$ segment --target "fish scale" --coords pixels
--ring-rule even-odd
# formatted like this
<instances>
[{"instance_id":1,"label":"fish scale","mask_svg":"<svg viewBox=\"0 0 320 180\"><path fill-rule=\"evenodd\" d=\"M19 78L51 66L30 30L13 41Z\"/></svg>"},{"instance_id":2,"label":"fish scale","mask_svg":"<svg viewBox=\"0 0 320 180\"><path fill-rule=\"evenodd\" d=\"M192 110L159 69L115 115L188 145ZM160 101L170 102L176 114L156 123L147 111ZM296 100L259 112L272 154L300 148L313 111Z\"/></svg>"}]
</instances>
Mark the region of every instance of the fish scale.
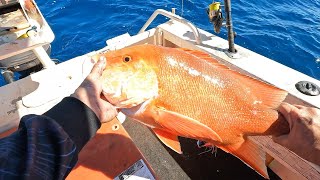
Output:
<instances>
[{"instance_id":1,"label":"fish scale","mask_svg":"<svg viewBox=\"0 0 320 180\"><path fill-rule=\"evenodd\" d=\"M186 76L190 74L186 68L179 68L180 59L187 59L198 63L193 67L188 66L185 61L183 65L188 68L203 72L207 68L208 64L198 60L193 56L185 53L185 57L176 57L177 65L174 66L166 62L170 61L165 59L164 64L160 65L159 80L160 86L162 90L159 95L160 104L164 104L171 110L193 118L213 128L216 132L223 131L233 125L237 127L242 127L242 121L234 121L241 123L235 125L231 123L232 119L237 118L242 115L240 110L243 106L232 106L229 104L236 104L234 99L225 92L229 91L227 86L224 88L206 82L204 78L200 76ZM226 118L221 121L212 121L212 119L221 119L220 114L227 109L234 109L230 111L237 115L236 115L231 118ZM216 74L220 75L223 73L216 72L220 70L215 68L210 72L206 71L206 74ZM210 107L203 102L208 102L209 105L211 100L219 108ZM236 137L233 136L227 138L225 135L224 141L229 142ZM202 111L201 116L194 114L198 110ZM199 64L201 68L196 69L197 64ZM181 106L181 104L188 104L188 106ZM190 99L185 97L193 97ZM219 127L219 129L215 129L215 127ZM236 91L237 94L240 91ZM161 92L165 92L162 95ZM175 103L179 101L179 104ZM191 104L188 102L194 102Z\"/></svg>"}]
</instances>

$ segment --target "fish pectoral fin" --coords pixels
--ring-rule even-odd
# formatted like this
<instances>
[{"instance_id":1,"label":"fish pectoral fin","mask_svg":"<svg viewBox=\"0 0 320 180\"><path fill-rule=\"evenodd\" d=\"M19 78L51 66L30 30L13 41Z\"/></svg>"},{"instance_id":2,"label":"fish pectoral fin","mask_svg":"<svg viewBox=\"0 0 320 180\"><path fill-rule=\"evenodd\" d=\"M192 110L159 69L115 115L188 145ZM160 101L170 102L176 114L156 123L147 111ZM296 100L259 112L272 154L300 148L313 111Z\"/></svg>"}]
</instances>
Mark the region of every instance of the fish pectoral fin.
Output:
<instances>
[{"instance_id":1,"label":"fish pectoral fin","mask_svg":"<svg viewBox=\"0 0 320 180\"><path fill-rule=\"evenodd\" d=\"M220 148L232 154L238 158L251 168L261 175L262 176L267 179L269 179L269 178L266 165L266 154L263 150L263 149L253 142L251 140L247 139L238 144L220 147L218 146Z\"/></svg>"},{"instance_id":2,"label":"fish pectoral fin","mask_svg":"<svg viewBox=\"0 0 320 180\"><path fill-rule=\"evenodd\" d=\"M222 141L221 137L214 131L207 126L189 117L170 111L167 110L163 108L155 108L152 113L153 115L154 120L163 127L171 131L175 134L180 135L186 137L197 139L204 139L209 140L207 139L214 141L218 143L221 143Z\"/></svg>"},{"instance_id":3,"label":"fish pectoral fin","mask_svg":"<svg viewBox=\"0 0 320 180\"><path fill-rule=\"evenodd\" d=\"M176 152L180 154L182 154L180 143L178 139L177 135L175 135L165 131L158 128L152 128L153 131L160 140L167 146Z\"/></svg>"}]
</instances>

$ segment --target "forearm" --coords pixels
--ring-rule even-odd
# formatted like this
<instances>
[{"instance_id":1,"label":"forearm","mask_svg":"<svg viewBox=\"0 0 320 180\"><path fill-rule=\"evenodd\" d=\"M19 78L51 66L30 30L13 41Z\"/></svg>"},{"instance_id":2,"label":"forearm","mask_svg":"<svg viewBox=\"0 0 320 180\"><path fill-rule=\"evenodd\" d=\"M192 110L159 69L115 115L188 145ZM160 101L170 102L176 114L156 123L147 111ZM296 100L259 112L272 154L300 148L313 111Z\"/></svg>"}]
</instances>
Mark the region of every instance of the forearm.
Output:
<instances>
[{"instance_id":1,"label":"forearm","mask_svg":"<svg viewBox=\"0 0 320 180\"><path fill-rule=\"evenodd\" d=\"M63 99L60 103L45 113L42 114L53 119L60 125L73 141L76 145L78 153L82 148L89 140L89 139L95 135L97 130L100 128L101 124L99 120L93 111L87 106L79 100L72 97L68 97Z\"/></svg>"},{"instance_id":2,"label":"forearm","mask_svg":"<svg viewBox=\"0 0 320 180\"><path fill-rule=\"evenodd\" d=\"M64 130L52 119L45 116L27 115L22 118L18 130L9 136L0 140L0 179L63 179L64 175L72 170L72 163L76 162L76 148L75 144Z\"/></svg>"}]
</instances>

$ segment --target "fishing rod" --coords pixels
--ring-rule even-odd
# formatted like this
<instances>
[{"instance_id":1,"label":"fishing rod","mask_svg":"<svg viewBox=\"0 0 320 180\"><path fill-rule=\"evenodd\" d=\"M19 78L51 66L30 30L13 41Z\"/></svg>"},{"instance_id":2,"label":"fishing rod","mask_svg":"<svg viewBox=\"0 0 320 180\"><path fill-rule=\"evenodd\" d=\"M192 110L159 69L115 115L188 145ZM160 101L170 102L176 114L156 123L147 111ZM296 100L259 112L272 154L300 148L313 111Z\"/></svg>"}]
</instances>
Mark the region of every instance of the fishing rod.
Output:
<instances>
[{"instance_id":1,"label":"fishing rod","mask_svg":"<svg viewBox=\"0 0 320 180\"><path fill-rule=\"evenodd\" d=\"M232 53L236 53L236 51L234 47L234 35L232 23L231 12L231 1L229 0L224 0L225 7L226 19L226 25L228 32L229 51Z\"/></svg>"}]
</instances>

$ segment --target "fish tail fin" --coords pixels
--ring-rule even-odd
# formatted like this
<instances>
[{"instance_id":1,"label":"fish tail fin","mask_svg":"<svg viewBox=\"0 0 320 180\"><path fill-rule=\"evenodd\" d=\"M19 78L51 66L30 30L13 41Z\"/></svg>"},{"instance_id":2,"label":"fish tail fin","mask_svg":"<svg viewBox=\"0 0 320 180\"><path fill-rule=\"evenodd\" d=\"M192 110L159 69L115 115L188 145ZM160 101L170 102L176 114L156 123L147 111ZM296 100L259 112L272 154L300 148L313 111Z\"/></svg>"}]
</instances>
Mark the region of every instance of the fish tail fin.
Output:
<instances>
[{"instance_id":1,"label":"fish tail fin","mask_svg":"<svg viewBox=\"0 0 320 180\"><path fill-rule=\"evenodd\" d=\"M250 140L246 139L244 142L233 145L225 146L220 149L222 149L232 154L237 157L246 164L262 176L267 179L269 179L269 176L267 171L266 162L266 153L256 144Z\"/></svg>"}]
</instances>

